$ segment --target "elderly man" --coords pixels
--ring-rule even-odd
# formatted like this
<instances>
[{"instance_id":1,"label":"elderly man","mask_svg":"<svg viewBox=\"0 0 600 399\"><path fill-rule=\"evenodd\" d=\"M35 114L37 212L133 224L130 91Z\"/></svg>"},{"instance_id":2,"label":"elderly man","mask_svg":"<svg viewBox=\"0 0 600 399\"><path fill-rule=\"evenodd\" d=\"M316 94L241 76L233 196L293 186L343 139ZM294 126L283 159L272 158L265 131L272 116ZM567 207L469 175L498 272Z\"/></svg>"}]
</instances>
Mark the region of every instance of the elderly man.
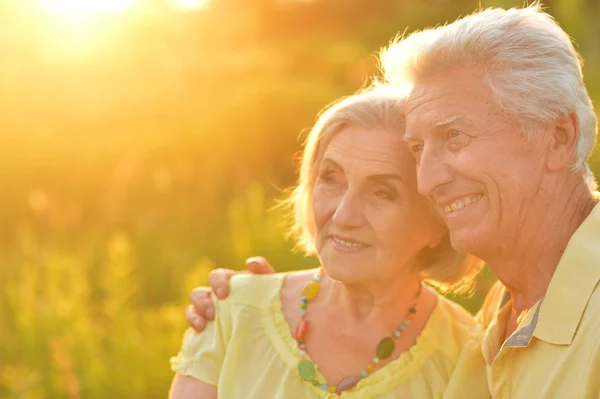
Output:
<instances>
[{"instance_id":1,"label":"elderly man","mask_svg":"<svg viewBox=\"0 0 600 399\"><path fill-rule=\"evenodd\" d=\"M487 297L479 317L486 329L482 350L488 369L488 382L492 396L500 398L583 398L600 396L600 245L600 210L595 181L587 163L594 146L596 134L596 118L582 79L580 60L567 34L537 5L522 9L493 9L480 12L445 26L416 33L394 43L383 52L382 63L387 84L411 88L406 113L406 139L416 159L419 190L435 204L450 229L452 244L457 250L471 253L484 260L500 280ZM208 303L199 291L192 295L199 312L204 312ZM261 269L262 261L253 260Z\"/></svg>"},{"instance_id":2,"label":"elderly man","mask_svg":"<svg viewBox=\"0 0 600 399\"><path fill-rule=\"evenodd\" d=\"M590 100L583 83L579 58L567 34L536 5L525 9L487 10L439 28L416 33L390 46L382 56L384 72L390 84L411 84L411 90L406 112L406 139L416 159L419 190L435 204L450 229L452 245L456 249L476 255L486 262L500 280L486 300L479 317L487 329L483 344L483 354L488 366L488 382L493 396L505 398L554 397L597 397L600 393L600 266L600 207L593 191L597 187L587 161L593 149L596 135L596 120Z\"/></svg>"}]
</instances>

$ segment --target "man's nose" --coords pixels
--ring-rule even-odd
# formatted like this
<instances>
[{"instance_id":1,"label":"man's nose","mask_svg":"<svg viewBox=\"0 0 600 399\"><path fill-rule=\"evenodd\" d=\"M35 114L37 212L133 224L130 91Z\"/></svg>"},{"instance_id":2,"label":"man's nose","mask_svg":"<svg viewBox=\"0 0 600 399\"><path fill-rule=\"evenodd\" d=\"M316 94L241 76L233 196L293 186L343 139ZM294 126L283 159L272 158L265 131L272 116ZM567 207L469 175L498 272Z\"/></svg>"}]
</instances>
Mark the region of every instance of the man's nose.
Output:
<instances>
[{"instance_id":1,"label":"man's nose","mask_svg":"<svg viewBox=\"0 0 600 399\"><path fill-rule=\"evenodd\" d=\"M437 188L451 181L453 176L452 169L448 163L444 151L436 148L429 148L425 146L417 163L417 184L419 193L430 198Z\"/></svg>"}]
</instances>

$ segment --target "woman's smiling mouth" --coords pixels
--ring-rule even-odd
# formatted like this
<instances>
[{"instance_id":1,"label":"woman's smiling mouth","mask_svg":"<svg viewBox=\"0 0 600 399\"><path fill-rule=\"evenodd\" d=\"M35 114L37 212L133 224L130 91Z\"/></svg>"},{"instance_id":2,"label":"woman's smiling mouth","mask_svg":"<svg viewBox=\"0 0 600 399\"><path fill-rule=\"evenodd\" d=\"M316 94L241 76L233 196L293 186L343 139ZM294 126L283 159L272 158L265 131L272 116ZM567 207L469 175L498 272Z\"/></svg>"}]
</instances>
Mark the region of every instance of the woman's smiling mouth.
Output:
<instances>
[{"instance_id":1,"label":"woman's smiling mouth","mask_svg":"<svg viewBox=\"0 0 600 399\"><path fill-rule=\"evenodd\" d=\"M346 237L342 237L335 235L330 236L332 241L334 248L344 251L348 252L349 251L357 251L361 249L366 248L368 245L359 241Z\"/></svg>"}]
</instances>

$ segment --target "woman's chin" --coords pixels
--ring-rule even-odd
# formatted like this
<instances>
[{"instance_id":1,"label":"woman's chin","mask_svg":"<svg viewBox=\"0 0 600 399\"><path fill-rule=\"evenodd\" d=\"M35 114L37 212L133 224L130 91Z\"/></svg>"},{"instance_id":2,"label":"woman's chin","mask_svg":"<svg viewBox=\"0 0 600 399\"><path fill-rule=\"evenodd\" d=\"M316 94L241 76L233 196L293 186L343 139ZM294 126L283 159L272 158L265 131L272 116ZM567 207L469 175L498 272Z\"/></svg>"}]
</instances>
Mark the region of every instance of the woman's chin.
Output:
<instances>
[{"instance_id":1,"label":"woman's chin","mask_svg":"<svg viewBox=\"0 0 600 399\"><path fill-rule=\"evenodd\" d=\"M327 262L323 262L323 267L328 276L332 279L346 284L350 284L364 282L368 279L368 268L364 264L360 265L347 264L339 264L336 262L329 263Z\"/></svg>"}]
</instances>

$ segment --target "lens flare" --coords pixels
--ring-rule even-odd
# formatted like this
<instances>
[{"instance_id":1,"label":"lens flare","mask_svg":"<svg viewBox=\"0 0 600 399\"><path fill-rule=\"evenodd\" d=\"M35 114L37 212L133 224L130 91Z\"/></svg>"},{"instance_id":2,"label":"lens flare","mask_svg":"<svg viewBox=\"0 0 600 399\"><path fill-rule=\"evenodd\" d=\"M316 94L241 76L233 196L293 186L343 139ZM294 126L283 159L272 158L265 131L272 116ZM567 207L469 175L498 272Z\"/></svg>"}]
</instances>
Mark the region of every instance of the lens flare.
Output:
<instances>
[{"instance_id":1,"label":"lens flare","mask_svg":"<svg viewBox=\"0 0 600 399\"><path fill-rule=\"evenodd\" d=\"M133 3L133 0L41 0L42 3L49 9L54 12L66 15L75 16L97 13L122 13L128 10Z\"/></svg>"}]
</instances>

